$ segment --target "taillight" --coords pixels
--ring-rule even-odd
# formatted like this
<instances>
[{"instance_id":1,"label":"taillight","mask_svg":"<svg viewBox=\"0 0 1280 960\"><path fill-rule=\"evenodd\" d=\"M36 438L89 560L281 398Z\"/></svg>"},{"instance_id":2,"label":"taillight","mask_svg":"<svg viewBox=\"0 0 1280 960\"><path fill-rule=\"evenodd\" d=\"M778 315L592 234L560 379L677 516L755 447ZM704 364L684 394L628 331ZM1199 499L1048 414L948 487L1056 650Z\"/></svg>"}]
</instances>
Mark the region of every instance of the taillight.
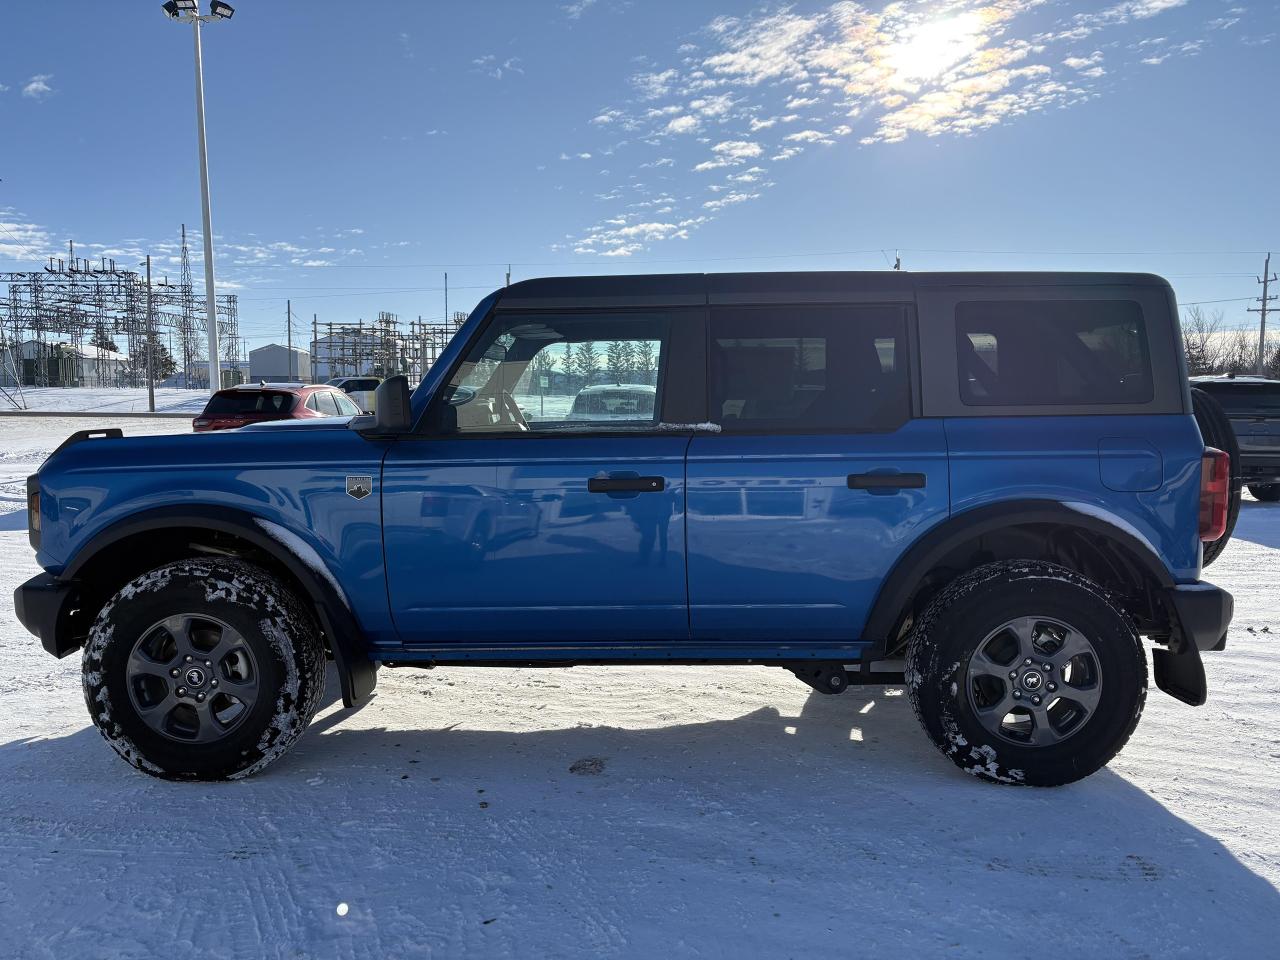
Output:
<instances>
[{"instance_id":1,"label":"taillight","mask_svg":"<svg viewBox=\"0 0 1280 960\"><path fill-rule=\"evenodd\" d=\"M1202 458L1202 467L1199 510L1199 537L1202 542L1211 542L1220 539L1226 531L1230 488L1230 456L1217 448L1205 448Z\"/></svg>"},{"instance_id":2,"label":"taillight","mask_svg":"<svg viewBox=\"0 0 1280 960\"><path fill-rule=\"evenodd\" d=\"M197 418L193 420L193 426L195 429L199 429L207 427L211 424L211 420L204 418Z\"/></svg>"}]
</instances>

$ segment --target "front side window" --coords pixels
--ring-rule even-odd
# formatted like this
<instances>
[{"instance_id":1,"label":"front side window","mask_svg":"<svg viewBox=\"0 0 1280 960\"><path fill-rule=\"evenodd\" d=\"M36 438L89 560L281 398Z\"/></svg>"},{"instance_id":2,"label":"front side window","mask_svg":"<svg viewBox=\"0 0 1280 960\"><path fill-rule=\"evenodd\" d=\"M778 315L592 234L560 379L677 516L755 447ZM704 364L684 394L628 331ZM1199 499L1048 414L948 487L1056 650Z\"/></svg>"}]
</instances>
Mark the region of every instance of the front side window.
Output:
<instances>
[{"instance_id":1,"label":"front side window","mask_svg":"<svg viewBox=\"0 0 1280 960\"><path fill-rule=\"evenodd\" d=\"M1152 399L1153 391L1143 314L1138 304L1131 301L1076 300L1072 301L1021 301L961 302L956 309L957 344L961 400L967 405L1077 405L1145 403Z\"/></svg>"},{"instance_id":2,"label":"front side window","mask_svg":"<svg viewBox=\"0 0 1280 960\"><path fill-rule=\"evenodd\" d=\"M434 400L429 422L440 432L464 434L510 433L514 432L557 433L650 430L657 424L661 408L663 367L672 319L661 314L617 314L527 315L497 315L470 351L440 396Z\"/></svg>"},{"instance_id":3,"label":"front side window","mask_svg":"<svg viewBox=\"0 0 1280 960\"><path fill-rule=\"evenodd\" d=\"M712 315L709 371L712 416L726 432L778 432L887 430L900 425L909 417L909 389L906 371L905 322L901 308L874 306L727 308Z\"/></svg>"}]
</instances>

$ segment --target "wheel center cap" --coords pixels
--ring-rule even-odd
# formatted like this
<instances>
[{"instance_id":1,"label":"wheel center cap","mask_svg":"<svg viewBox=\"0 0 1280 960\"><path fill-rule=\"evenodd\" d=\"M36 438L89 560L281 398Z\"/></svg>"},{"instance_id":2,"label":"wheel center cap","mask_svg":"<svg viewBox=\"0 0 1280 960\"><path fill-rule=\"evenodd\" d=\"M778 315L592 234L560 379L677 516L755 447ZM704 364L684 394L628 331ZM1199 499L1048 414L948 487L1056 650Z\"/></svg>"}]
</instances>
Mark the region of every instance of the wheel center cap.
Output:
<instances>
[{"instance_id":1,"label":"wheel center cap","mask_svg":"<svg viewBox=\"0 0 1280 960\"><path fill-rule=\"evenodd\" d=\"M186 671L185 676L186 683L190 687L200 687L204 685L207 679L204 670L196 667L191 667Z\"/></svg>"},{"instance_id":2,"label":"wheel center cap","mask_svg":"<svg viewBox=\"0 0 1280 960\"><path fill-rule=\"evenodd\" d=\"M1041 673L1032 671L1028 671L1022 675L1020 683L1027 690L1034 691L1039 690L1043 685L1044 679Z\"/></svg>"}]
</instances>

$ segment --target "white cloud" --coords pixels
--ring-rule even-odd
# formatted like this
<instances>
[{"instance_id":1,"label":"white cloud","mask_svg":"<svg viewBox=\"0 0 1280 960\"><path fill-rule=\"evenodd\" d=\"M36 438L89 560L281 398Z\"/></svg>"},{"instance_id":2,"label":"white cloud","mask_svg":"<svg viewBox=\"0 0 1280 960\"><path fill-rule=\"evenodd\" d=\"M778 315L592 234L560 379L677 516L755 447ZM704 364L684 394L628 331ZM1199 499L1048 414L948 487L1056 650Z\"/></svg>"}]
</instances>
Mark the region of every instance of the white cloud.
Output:
<instances>
[{"instance_id":1,"label":"white cloud","mask_svg":"<svg viewBox=\"0 0 1280 960\"><path fill-rule=\"evenodd\" d=\"M808 129L786 135L782 140L794 143L817 143L829 145L834 142L829 135L821 131L812 129Z\"/></svg>"},{"instance_id":2,"label":"white cloud","mask_svg":"<svg viewBox=\"0 0 1280 960\"><path fill-rule=\"evenodd\" d=\"M473 69L496 79L500 79L511 73L524 74L520 58L514 57L499 61L496 55L488 54L472 60Z\"/></svg>"},{"instance_id":3,"label":"white cloud","mask_svg":"<svg viewBox=\"0 0 1280 960\"><path fill-rule=\"evenodd\" d=\"M697 44L682 43L668 63L644 56L644 71L628 77L634 93L627 102L599 110L591 123L606 130L627 130L629 170L621 169L620 186L608 194L625 214L621 223L602 221L573 238L573 248L622 257L668 237L660 231L633 228L655 223L682 223L681 214L692 211L708 222L729 206L754 201L773 185L761 167L746 168L750 161L768 156L776 161L792 159L816 145L832 147L857 131L858 145L892 144L911 137L970 136L1029 114L1082 103L1100 95L1099 77L1159 61L1172 54L1193 55L1214 31L1199 23L1192 39L1139 41L1122 33L1151 29L1144 23L1188 0L1116 0L1100 11L1063 15L1048 32L1027 13L1049 7L1049 0L953 0L931 8L887 0L874 8L852 0L829 2L804 12L792 7L715 18L700 33ZM658 201L640 171L672 167L661 179L670 183L692 172L726 171L717 181ZM1085 48L1080 40L1105 31L1112 35ZM614 138L596 153L621 146ZM1244 12L1227 9L1223 21Z\"/></svg>"},{"instance_id":4,"label":"white cloud","mask_svg":"<svg viewBox=\"0 0 1280 960\"><path fill-rule=\"evenodd\" d=\"M631 81L642 99L652 100L661 98L669 93L679 76L679 71L673 68L660 72L653 72L638 74L633 77Z\"/></svg>"},{"instance_id":5,"label":"white cloud","mask_svg":"<svg viewBox=\"0 0 1280 960\"><path fill-rule=\"evenodd\" d=\"M704 209L716 211L723 209L725 207L742 203L756 199L760 196L758 193L751 193L731 192L723 197L713 200L704 202L702 205Z\"/></svg>"},{"instance_id":6,"label":"white cloud","mask_svg":"<svg viewBox=\"0 0 1280 960\"><path fill-rule=\"evenodd\" d=\"M31 77L22 89L22 96L31 99L42 100L53 94L54 90L49 83L54 77L50 74L40 74Z\"/></svg>"},{"instance_id":7,"label":"white cloud","mask_svg":"<svg viewBox=\"0 0 1280 960\"><path fill-rule=\"evenodd\" d=\"M562 5L561 9L569 19L579 19L585 11L592 7L596 2L596 0L574 0L572 2Z\"/></svg>"}]
</instances>

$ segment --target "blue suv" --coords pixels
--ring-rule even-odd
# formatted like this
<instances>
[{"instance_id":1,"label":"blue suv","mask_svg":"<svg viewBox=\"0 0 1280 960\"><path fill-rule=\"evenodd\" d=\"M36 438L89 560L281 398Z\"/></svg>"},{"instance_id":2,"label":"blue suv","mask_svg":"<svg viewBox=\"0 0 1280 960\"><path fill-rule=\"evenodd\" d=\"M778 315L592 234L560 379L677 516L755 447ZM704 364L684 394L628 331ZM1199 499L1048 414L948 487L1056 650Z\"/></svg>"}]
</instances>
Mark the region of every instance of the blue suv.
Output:
<instances>
[{"instance_id":1,"label":"blue suv","mask_svg":"<svg viewBox=\"0 0 1280 960\"><path fill-rule=\"evenodd\" d=\"M903 684L928 737L961 768L986 780L1035 785L1070 783L1107 764L1134 731L1148 690L1143 635L1152 641L1156 685L1193 706L1206 699L1201 651L1224 648L1232 597L1201 579L1202 544L1222 536L1231 492L1227 455L1207 448L1195 421L1172 289L1158 276L1123 274L929 274L836 272L552 278L516 283L485 298L416 390L395 376L378 387L375 416L272 423L201 436L127 437L112 429L73 435L28 482L30 537L44 572L16 591L18 618L58 658L83 648L83 686L90 715L112 748L142 771L170 779L238 778L261 770L296 742L317 709L330 660L349 707L371 696L379 668L665 663L778 665L824 695L858 684ZM575 397L610 384L653 400L604 404L587 417Z\"/></svg>"}]
</instances>

